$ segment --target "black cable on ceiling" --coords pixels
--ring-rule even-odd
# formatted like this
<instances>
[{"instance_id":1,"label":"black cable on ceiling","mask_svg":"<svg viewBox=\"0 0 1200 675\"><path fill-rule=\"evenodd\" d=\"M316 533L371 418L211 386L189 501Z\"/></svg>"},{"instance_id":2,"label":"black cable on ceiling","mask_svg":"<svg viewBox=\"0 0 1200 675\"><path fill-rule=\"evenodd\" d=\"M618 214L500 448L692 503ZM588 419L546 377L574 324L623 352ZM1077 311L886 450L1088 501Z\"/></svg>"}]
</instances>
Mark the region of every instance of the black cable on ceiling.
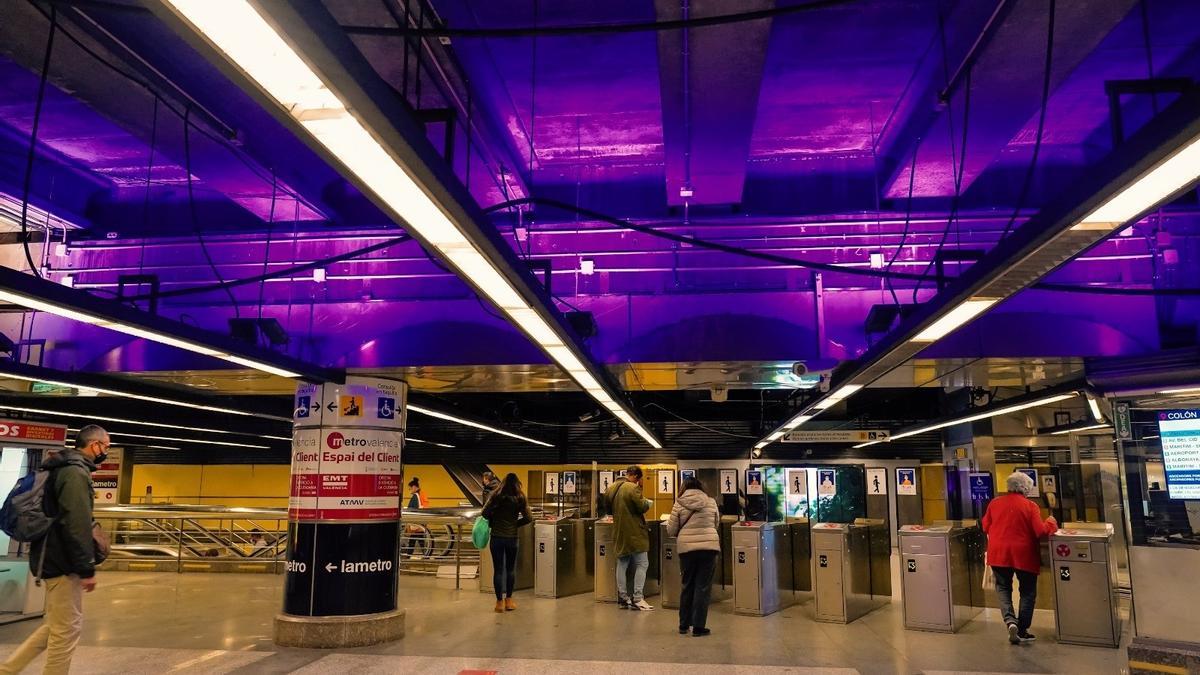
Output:
<instances>
[{"instance_id":1,"label":"black cable on ceiling","mask_svg":"<svg viewBox=\"0 0 1200 675\"><path fill-rule=\"evenodd\" d=\"M526 197L495 204L484 209L484 213L491 213L525 204L537 204L579 214L583 217L603 222L660 238L736 255L758 259L795 267L864 276L881 277L892 279L918 280L922 276L918 274L889 272L882 270L871 270L859 268L847 268L832 264L801 260L714 242L690 236L672 234L582 207L578 207L555 199ZM1183 296L1200 295L1200 288L1162 289L1138 289L1104 288L1045 282L1040 282L1030 287L1041 290L1098 294L1129 295L1179 295ZM947 277L951 280L957 277Z\"/></svg>"},{"instance_id":2,"label":"black cable on ceiling","mask_svg":"<svg viewBox=\"0 0 1200 675\"><path fill-rule=\"evenodd\" d=\"M191 167L190 131L191 127L190 114L191 109L189 105L185 110L183 121L184 167L185 171L189 214L193 230L204 257L218 282L229 298L236 317L240 317L240 311L231 287L227 286L207 247L197 213L193 189L193 177Z\"/></svg>"},{"instance_id":3,"label":"black cable on ceiling","mask_svg":"<svg viewBox=\"0 0 1200 675\"><path fill-rule=\"evenodd\" d=\"M870 269L844 267L833 264L802 260L723 244L689 236L665 232L583 207L578 207L568 203L553 199L540 197L525 197L496 204L484 209L485 213L494 213L501 210L527 204L536 204L578 214L587 218L607 223L659 238L703 248L744 256L784 265L844 274L880 278L889 277L898 279L919 280L922 275Z\"/></svg>"},{"instance_id":4,"label":"black cable on ceiling","mask_svg":"<svg viewBox=\"0 0 1200 675\"><path fill-rule=\"evenodd\" d=\"M1036 169L1042 145L1050 90L1052 67L1053 46L1055 31L1056 0L1049 0L1048 10L1049 14L1047 30L1047 38L1039 114L1033 152L1023 180L1022 187L1012 214L1007 223L1001 235L1000 240L1004 240L1013 226L1028 196Z\"/></svg>"},{"instance_id":5,"label":"black cable on ceiling","mask_svg":"<svg viewBox=\"0 0 1200 675\"><path fill-rule=\"evenodd\" d=\"M906 242L910 231L917 159L922 139L918 138L912 153L912 158L909 170L909 178L905 212L905 217L902 236L900 241L884 269L885 271L890 272L893 265L901 253ZM892 277L885 277L885 282L895 304L898 308L901 304L892 282Z\"/></svg>"},{"instance_id":6,"label":"black cable on ceiling","mask_svg":"<svg viewBox=\"0 0 1200 675\"><path fill-rule=\"evenodd\" d=\"M854 4L857 0L814 0L804 3L753 11L677 20L555 26L530 26L499 28L458 28L447 26L424 28L397 29L372 26L343 25L342 29L348 34L388 37L415 35L423 37L500 38L562 36L592 34L606 34L640 32L651 32L699 28L775 18L787 15Z\"/></svg>"},{"instance_id":7,"label":"black cable on ceiling","mask_svg":"<svg viewBox=\"0 0 1200 675\"><path fill-rule=\"evenodd\" d=\"M31 195L34 165L37 152L37 141L55 37L58 27L56 9L51 7L49 20L50 24L43 60L31 129L29 147L23 184L20 216L21 238L25 257L33 275L42 278L41 271L33 259L29 245L28 222L28 208Z\"/></svg>"},{"instance_id":8,"label":"black cable on ceiling","mask_svg":"<svg viewBox=\"0 0 1200 675\"><path fill-rule=\"evenodd\" d=\"M410 241L412 236L405 234L369 246L310 262L255 276L223 281L219 283L160 292L155 296L161 299L208 293L261 282L323 267L354 259L354 258ZM150 299L150 293L126 298L127 302Z\"/></svg>"}]
</instances>

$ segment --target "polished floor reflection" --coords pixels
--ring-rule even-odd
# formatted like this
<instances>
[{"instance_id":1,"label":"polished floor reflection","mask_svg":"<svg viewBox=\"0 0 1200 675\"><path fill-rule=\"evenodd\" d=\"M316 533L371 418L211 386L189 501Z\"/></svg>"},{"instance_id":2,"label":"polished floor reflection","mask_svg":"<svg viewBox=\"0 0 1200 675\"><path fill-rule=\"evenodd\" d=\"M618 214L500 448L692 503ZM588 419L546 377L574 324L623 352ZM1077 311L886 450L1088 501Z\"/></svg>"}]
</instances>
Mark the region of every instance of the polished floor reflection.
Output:
<instances>
[{"instance_id":1,"label":"polished floor reflection","mask_svg":"<svg viewBox=\"0 0 1200 675\"><path fill-rule=\"evenodd\" d=\"M589 594L558 600L534 599L529 592L519 593L517 612L495 615L489 597L473 589L456 591L431 578L402 577L402 601L408 612L406 639L395 643L335 653L274 647L270 638L272 619L279 606L281 578L267 575L138 573L103 574L100 589L86 599L86 625L73 673L386 673L401 672L458 673L464 670L493 670L502 673L549 672L628 673L628 661L652 664L655 673L729 672L729 665L754 666L738 672L755 673L787 668L792 672L930 673L966 672L1011 673L1117 673L1124 667L1124 651L1055 644L1052 613L1039 611L1033 629L1040 639L1033 645L1009 646L995 610L987 612L956 635L904 631L898 601L847 626L813 623L810 605L796 606L768 618L734 616L729 600L714 606L710 623L714 635L704 638L679 636L672 610L634 613L595 603ZM5 654L34 628L34 622L0 627L0 654Z\"/></svg>"}]
</instances>

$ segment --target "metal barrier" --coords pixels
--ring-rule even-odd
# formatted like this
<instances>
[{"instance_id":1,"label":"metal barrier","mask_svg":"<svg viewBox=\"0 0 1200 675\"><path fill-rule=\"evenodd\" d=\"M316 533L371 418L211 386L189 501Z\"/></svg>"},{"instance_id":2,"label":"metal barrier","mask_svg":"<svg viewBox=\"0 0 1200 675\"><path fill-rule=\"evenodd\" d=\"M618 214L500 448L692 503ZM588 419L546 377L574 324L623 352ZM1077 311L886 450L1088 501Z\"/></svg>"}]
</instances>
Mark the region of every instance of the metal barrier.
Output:
<instances>
[{"instance_id":1,"label":"metal barrier","mask_svg":"<svg viewBox=\"0 0 1200 675\"><path fill-rule=\"evenodd\" d=\"M156 571L253 572L282 573L286 559L288 523L287 509L247 508L197 505L148 504L95 507L94 516L109 535L113 550L101 569L128 571ZM406 574L433 575L448 574L447 566L454 565L455 589L461 588L465 568L479 569L480 555L471 543L472 526L481 509L452 507L420 510L403 510L399 572Z\"/></svg>"}]
</instances>

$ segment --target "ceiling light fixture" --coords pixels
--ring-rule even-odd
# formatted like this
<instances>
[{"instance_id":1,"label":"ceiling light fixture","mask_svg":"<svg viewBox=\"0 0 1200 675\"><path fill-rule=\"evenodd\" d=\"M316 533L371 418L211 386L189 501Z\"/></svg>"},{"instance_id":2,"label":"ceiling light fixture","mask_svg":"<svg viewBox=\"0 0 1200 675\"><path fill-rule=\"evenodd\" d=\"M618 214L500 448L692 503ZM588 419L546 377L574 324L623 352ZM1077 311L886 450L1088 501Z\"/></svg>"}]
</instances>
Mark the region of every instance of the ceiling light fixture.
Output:
<instances>
[{"instance_id":1,"label":"ceiling light fixture","mask_svg":"<svg viewBox=\"0 0 1200 675\"><path fill-rule=\"evenodd\" d=\"M292 441L291 437L278 436L231 431L222 429L194 427L175 424L170 424L89 414L72 413L45 409L16 406L0 403L0 409L27 413L40 414L78 419L95 422L110 422L208 433L231 435L241 435L283 441Z\"/></svg>"},{"instance_id":2,"label":"ceiling light fixture","mask_svg":"<svg viewBox=\"0 0 1200 675\"><path fill-rule=\"evenodd\" d=\"M889 440L893 441L967 422L975 421L1045 405L1069 399L1077 396L1078 392L1073 392L1064 393L1041 397L1025 402L1004 406L976 414L964 415L947 420L919 427L891 435Z\"/></svg>"},{"instance_id":3,"label":"ceiling light fixture","mask_svg":"<svg viewBox=\"0 0 1200 675\"><path fill-rule=\"evenodd\" d=\"M258 417L282 421L290 421L289 418L278 417L231 408L196 403L175 399L169 399L157 396L146 395L104 387L68 382L40 376L32 376L0 370L0 379L13 379L37 383L43 383L90 392L101 394L199 410L229 414Z\"/></svg>"},{"instance_id":4,"label":"ceiling light fixture","mask_svg":"<svg viewBox=\"0 0 1200 675\"><path fill-rule=\"evenodd\" d=\"M912 342L934 342L966 324L987 310L999 301L999 298L972 298L965 301L939 318L912 338Z\"/></svg>"},{"instance_id":5,"label":"ceiling light fixture","mask_svg":"<svg viewBox=\"0 0 1200 675\"><path fill-rule=\"evenodd\" d=\"M1107 199L1073 226L1072 230L1113 230L1154 207L1200 178L1200 136L1185 144Z\"/></svg>"},{"instance_id":6,"label":"ceiling light fixture","mask_svg":"<svg viewBox=\"0 0 1200 675\"><path fill-rule=\"evenodd\" d=\"M266 445L248 444L200 439L159 436L153 435L119 432L110 432L109 435L113 437L125 437L140 438L191 443L202 445L214 445L255 449L271 449Z\"/></svg>"},{"instance_id":7,"label":"ceiling light fixture","mask_svg":"<svg viewBox=\"0 0 1200 675\"><path fill-rule=\"evenodd\" d=\"M1159 394L1166 395L1184 395L1200 393L1200 387L1188 387L1184 388L1167 389L1158 391Z\"/></svg>"},{"instance_id":8,"label":"ceiling light fixture","mask_svg":"<svg viewBox=\"0 0 1200 675\"><path fill-rule=\"evenodd\" d=\"M408 441L424 444L434 445L435 446L445 448L455 448L454 445L420 439L406 435L405 440Z\"/></svg>"},{"instance_id":9,"label":"ceiling light fixture","mask_svg":"<svg viewBox=\"0 0 1200 675\"><path fill-rule=\"evenodd\" d=\"M612 393L580 358L581 348L568 342L545 315L521 294L521 286L503 273L504 263L493 259L500 255L475 242L468 226L462 226L451 213L456 198L435 195L412 162L398 159L397 143L381 142L378 131L363 119L385 119L387 112L375 109L371 95L363 91L353 106L346 100L360 93L352 75L324 78L299 55L301 51L319 62L321 55L294 48L254 5L244 0L162 0L192 33L203 37L224 56L225 60L277 106L277 111L301 134L306 135L336 161L409 231L458 271L459 275L503 312L580 386L657 450L663 446L629 408L615 401ZM271 15L297 12L284 3L270 6ZM339 93L329 85L336 80L343 90Z\"/></svg>"},{"instance_id":10,"label":"ceiling light fixture","mask_svg":"<svg viewBox=\"0 0 1200 675\"><path fill-rule=\"evenodd\" d=\"M1064 435L1079 432L1107 428L1111 428L1111 425L1106 423L1099 424L1095 424L1063 429L1056 431L1050 432L1050 435Z\"/></svg>"},{"instance_id":11,"label":"ceiling light fixture","mask_svg":"<svg viewBox=\"0 0 1200 675\"><path fill-rule=\"evenodd\" d=\"M418 404L409 403L406 410L453 422L524 441L545 447L554 447L548 443L479 422L444 412L424 407Z\"/></svg>"},{"instance_id":12,"label":"ceiling light fixture","mask_svg":"<svg viewBox=\"0 0 1200 675\"><path fill-rule=\"evenodd\" d=\"M1086 396L1087 402L1093 419L1097 422L1103 422L1104 418L1097 400L1094 396L1089 393Z\"/></svg>"}]
</instances>

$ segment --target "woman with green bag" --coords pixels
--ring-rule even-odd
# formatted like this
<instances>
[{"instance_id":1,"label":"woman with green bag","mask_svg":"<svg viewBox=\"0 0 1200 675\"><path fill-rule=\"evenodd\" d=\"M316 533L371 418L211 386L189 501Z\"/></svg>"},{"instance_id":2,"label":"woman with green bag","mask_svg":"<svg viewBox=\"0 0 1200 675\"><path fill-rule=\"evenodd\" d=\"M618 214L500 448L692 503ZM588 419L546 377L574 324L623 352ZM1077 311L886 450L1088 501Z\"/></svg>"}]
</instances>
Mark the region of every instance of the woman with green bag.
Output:
<instances>
[{"instance_id":1,"label":"woman with green bag","mask_svg":"<svg viewBox=\"0 0 1200 675\"><path fill-rule=\"evenodd\" d=\"M517 529L534 522L520 483L515 473L508 473L499 490L493 494L483 508L482 516L490 526L491 534L489 547L492 558L494 571L493 584L496 596L495 612L500 613L517 609L512 597L515 577L518 549Z\"/></svg>"}]
</instances>

